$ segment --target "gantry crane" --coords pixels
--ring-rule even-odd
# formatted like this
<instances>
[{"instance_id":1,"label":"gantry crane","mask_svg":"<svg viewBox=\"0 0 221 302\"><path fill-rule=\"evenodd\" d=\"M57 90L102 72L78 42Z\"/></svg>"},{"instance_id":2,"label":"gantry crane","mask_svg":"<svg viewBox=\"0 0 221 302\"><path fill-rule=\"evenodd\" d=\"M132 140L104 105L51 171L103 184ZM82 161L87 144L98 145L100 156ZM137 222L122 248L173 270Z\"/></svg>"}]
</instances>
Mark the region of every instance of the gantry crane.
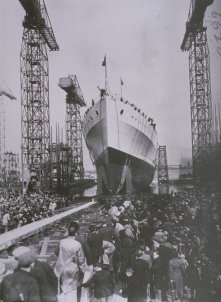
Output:
<instances>
[{"instance_id":1,"label":"gantry crane","mask_svg":"<svg viewBox=\"0 0 221 302\"><path fill-rule=\"evenodd\" d=\"M80 113L80 108L86 106L76 75L70 75L67 77L59 79L59 87L63 89L67 93L66 96L66 144L70 147L72 155L72 177L74 181L79 180L83 180L84 178L83 158L82 139L82 125Z\"/></svg>"},{"instance_id":2,"label":"gantry crane","mask_svg":"<svg viewBox=\"0 0 221 302\"><path fill-rule=\"evenodd\" d=\"M191 119L192 143L193 173L195 180L199 180L203 165L202 159L208 155L211 142L212 105L211 96L210 66L209 55L209 49L207 40L206 27L204 27L203 23L205 12L208 6L212 4L214 0L191 0L188 18L186 25L186 30L181 47L181 51L189 51L189 69L190 91Z\"/></svg>"},{"instance_id":3,"label":"gantry crane","mask_svg":"<svg viewBox=\"0 0 221 302\"><path fill-rule=\"evenodd\" d=\"M49 113L49 72L47 50L47 46L51 52L59 50L48 15L44 0L19 0L26 13L23 22L23 33L20 57L21 61L21 107L22 143L22 175L24 181L24 170L26 167L29 172L33 171L41 185L44 183L44 178L46 166L49 159L50 128Z\"/></svg>"}]
</instances>

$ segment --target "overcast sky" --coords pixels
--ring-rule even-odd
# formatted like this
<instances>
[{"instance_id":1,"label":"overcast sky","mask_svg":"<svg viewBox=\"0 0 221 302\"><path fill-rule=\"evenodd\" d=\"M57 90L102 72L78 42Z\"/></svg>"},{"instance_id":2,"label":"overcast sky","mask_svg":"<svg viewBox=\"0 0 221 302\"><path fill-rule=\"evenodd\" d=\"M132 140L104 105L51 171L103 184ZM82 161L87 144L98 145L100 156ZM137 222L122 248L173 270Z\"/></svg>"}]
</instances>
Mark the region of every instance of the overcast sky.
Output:
<instances>
[{"instance_id":1,"label":"overcast sky","mask_svg":"<svg viewBox=\"0 0 221 302\"><path fill-rule=\"evenodd\" d=\"M45 0L46 5L57 41L60 47L60 52L48 52L50 71L50 106L51 126L55 126L57 120L64 129L65 113L65 94L58 86L58 79L69 74L76 74L78 78L85 101L89 106L92 98L97 99L99 92L97 86L103 87L104 79L104 68L101 66L105 52L107 56L108 79L110 90L114 93L120 93L120 76L123 80L123 96L154 118L157 124L158 139L159 145L167 145L168 164L178 164L181 157L191 157L191 140L190 107L188 64L188 53L182 53L180 47L185 30L185 25L188 15L190 0ZM22 21L25 13L18 0L0 0L0 35L1 39L0 54L0 86L4 88L8 86L18 99L12 102L4 98L6 117L6 149L18 152L21 144L20 133L20 50L23 30ZM205 19L219 21L217 30L208 22L208 36L211 58L212 99L214 103L220 102L221 88L221 57L217 52L217 47L221 46L221 41L215 39L214 35L221 36L221 15L214 19L210 13L215 10L221 14L221 5L220 0L214 0L213 6L208 9ZM84 146L85 162L86 169L92 166Z\"/></svg>"}]
</instances>

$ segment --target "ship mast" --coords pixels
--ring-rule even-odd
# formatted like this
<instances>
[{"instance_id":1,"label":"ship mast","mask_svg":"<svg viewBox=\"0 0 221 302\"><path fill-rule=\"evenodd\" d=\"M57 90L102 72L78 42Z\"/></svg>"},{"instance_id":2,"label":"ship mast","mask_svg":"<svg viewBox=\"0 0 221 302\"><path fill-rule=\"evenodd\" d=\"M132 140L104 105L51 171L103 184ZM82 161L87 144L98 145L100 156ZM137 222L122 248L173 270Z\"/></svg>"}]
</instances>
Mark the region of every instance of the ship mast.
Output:
<instances>
[{"instance_id":1,"label":"ship mast","mask_svg":"<svg viewBox=\"0 0 221 302\"><path fill-rule=\"evenodd\" d=\"M105 91L106 91L108 87L107 74L107 66L106 59L106 55L105 53L104 59L102 63L102 66L106 67L105 68Z\"/></svg>"}]
</instances>

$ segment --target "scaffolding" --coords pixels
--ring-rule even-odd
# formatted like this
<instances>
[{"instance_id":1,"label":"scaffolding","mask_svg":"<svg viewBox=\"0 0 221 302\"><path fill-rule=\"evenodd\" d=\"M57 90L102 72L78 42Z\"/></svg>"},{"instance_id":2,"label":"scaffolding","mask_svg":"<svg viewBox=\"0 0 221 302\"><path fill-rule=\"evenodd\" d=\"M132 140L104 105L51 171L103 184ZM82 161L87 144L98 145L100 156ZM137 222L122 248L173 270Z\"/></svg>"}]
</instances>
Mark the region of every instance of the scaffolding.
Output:
<instances>
[{"instance_id":1,"label":"scaffolding","mask_svg":"<svg viewBox=\"0 0 221 302\"><path fill-rule=\"evenodd\" d=\"M82 124L80 112L80 108L86 105L76 76L74 75L69 75L68 77L59 79L59 87L63 89L67 93L66 96L66 144L70 147L72 154L72 163L71 167L72 181L78 181L84 179L83 156L82 139Z\"/></svg>"},{"instance_id":2,"label":"scaffolding","mask_svg":"<svg viewBox=\"0 0 221 302\"><path fill-rule=\"evenodd\" d=\"M158 183L168 183L169 179L168 171L167 156L166 147L164 144L163 146L159 146L158 151Z\"/></svg>"},{"instance_id":3,"label":"scaffolding","mask_svg":"<svg viewBox=\"0 0 221 302\"><path fill-rule=\"evenodd\" d=\"M19 159L19 154L18 154L11 152L5 152L4 154L4 158L3 177L4 187L10 190L17 189L21 188L20 187L20 178Z\"/></svg>"},{"instance_id":4,"label":"scaffolding","mask_svg":"<svg viewBox=\"0 0 221 302\"><path fill-rule=\"evenodd\" d=\"M71 169L72 157L72 153L69 146L67 144L59 143L53 143L51 146L51 177L51 191L55 191L56 192L61 191L68 187L70 183L71 177Z\"/></svg>"}]
</instances>

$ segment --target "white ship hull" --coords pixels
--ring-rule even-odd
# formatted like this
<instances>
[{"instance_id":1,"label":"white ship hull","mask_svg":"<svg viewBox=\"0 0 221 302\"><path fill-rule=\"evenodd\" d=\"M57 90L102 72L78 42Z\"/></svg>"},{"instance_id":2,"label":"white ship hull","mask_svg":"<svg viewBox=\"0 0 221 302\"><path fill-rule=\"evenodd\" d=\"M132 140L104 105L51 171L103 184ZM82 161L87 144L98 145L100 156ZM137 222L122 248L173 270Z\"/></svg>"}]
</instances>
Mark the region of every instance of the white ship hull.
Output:
<instances>
[{"instance_id":1,"label":"white ship hull","mask_svg":"<svg viewBox=\"0 0 221 302\"><path fill-rule=\"evenodd\" d=\"M83 131L86 143L94 163L95 163L97 171L98 193L107 193L112 194L127 193L131 193L135 191L146 191L154 176L157 147L157 140L155 128L148 120L144 113L143 113L127 102L121 101L108 96L105 96L98 102L88 110L85 116L83 126Z\"/></svg>"}]
</instances>

